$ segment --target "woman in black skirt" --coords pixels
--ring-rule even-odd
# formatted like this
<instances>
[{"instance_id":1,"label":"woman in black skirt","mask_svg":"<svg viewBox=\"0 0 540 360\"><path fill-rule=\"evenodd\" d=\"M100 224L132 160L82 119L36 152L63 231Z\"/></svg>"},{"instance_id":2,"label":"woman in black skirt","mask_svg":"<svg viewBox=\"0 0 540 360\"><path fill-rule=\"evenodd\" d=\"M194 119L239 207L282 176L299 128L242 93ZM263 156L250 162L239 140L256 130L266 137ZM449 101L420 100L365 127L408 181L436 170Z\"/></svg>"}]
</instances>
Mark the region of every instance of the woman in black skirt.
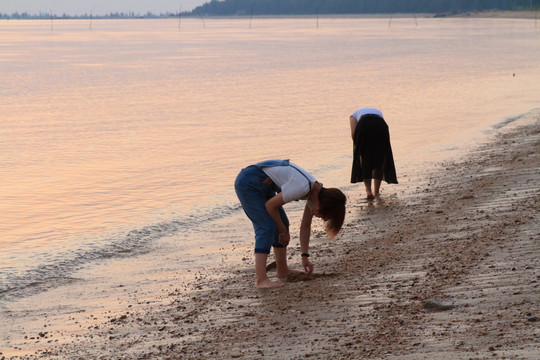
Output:
<instances>
[{"instance_id":1,"label":"woman in black skirt","mask_svg":"<svg viewBox=\"0 0 540 360\"><path fill-rule=\"evenodd\" d=\"M382 180L388 183L398 184L396 173L390 141L388 126L386 123L380 110L373 108L360 108L350 116L351 135L354 143L351 183L364 182L368 201L380 196L380 188ZM373 191L372 188L372 178L373 180Z\"/></svg>"}]
</instances>

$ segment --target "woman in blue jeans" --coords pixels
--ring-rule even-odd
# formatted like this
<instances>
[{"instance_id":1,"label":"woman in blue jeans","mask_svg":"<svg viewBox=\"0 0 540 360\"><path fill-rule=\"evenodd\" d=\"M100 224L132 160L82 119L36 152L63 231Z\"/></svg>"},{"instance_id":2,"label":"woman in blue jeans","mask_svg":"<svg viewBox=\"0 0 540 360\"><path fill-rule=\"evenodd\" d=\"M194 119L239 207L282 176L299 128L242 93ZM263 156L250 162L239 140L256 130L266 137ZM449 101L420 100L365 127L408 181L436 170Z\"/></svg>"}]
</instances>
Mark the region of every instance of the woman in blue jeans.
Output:
<instances>
[{"instance_id":1,"label":"woman in blue jeans","mask_svg":"<svg viewBox=\"0 0 540 360\"><path fill-rule=\"evenodd\" d=\"M255 232L255 253L256 287L261 288L276 288L284 285L268 279L266 272L266 263L270 248L274 248L278 278L285 278L293 271L288 267L286 257L286 250L290 240L289 223L287 216L282 206L286 203L296 200L307 200L300 226L300 241L302 265L306 274L312 274L313 266L309 259L309 242L313 215L325 220L325 229L329 238L333 239L340 230L344 222L346 197L338 188L325 188L308 172L287 160L268 160L244 168L237 177L235 183L235 191L248 218L252 221Z\"/></svg>"}]
</instances>

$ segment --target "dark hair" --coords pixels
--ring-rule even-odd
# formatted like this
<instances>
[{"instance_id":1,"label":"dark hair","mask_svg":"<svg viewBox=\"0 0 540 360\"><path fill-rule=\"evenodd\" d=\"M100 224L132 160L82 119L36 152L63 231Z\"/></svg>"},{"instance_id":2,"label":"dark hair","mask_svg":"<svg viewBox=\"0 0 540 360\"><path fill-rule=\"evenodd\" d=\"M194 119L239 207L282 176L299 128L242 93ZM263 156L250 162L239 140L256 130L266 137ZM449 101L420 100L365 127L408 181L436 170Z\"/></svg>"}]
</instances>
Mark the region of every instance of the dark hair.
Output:
<instances>
[{"instance_id":1,"label":"dark hair","mask_svg":"<svg viewBox=\"0 0 540 360\"><path fill-rule=\"evenodd\" d=\"M326 188L322 187L319 193L319 204L320 202L319 212L325 223L325 229L328 237L332 239L336 236L342 227L345 216L345 211L346 197L341 190L334 188Z\"/></svg>"}]
</instances>

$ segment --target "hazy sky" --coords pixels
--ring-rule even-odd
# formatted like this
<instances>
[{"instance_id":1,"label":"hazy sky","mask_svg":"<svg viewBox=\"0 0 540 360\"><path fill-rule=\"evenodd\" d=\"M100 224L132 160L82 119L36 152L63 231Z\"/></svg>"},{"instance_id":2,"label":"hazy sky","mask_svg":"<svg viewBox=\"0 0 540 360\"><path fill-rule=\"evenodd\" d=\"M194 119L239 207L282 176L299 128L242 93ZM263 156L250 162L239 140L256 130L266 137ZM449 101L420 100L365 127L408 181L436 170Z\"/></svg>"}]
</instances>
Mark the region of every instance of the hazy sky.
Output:
<instances>
[{"instance_id":1,"label":"hazy sky","mask_svg":"<svg viewBox=\"0 0 540 360\"><path fill-rule=\"evenodd\" d=\"M31 14L37 14L40 12L51 12L57 15L65 14L70 15L91 14L97 15L106 14L112 12L131 12L143 14L149 11L156 14L170 12L176 12L180 10L185 11L191 10L195 7L210 1L211 0L0 0L0 13L5 13L10 14L16 12L20 13L27 12Z\"/></svg>"}]
</instances>

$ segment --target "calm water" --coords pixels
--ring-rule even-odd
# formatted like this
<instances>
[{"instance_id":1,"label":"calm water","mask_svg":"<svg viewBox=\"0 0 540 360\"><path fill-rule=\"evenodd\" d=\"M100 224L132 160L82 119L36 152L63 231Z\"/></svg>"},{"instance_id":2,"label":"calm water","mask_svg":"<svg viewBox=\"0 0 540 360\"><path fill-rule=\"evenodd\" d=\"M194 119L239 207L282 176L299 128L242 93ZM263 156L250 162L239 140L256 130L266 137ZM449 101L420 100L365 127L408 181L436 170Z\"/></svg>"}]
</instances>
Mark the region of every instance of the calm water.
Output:
<instances>
[{"instance_id":1,"label":"calm water","mask_svg":"<svg viewBox=\"0 0 540 360\"><path fill-rule=\"evenodd\" d=\"M420 19L393 19L390 27L387 19L319 19L318 29L314 19L254 19L249 28L249 19L205 19L205 26L197 19L170 20L105 20L53 21L15 21L0 21L0 297L25 295L25 289L65 278L81 267L106 258L123 257L155 250L156 243L170 237L177 247L201 248L211 238L226 242L230 228L216 224L234 216L242 221L244 241L250 243L249 224L242 216L232 185L237 172L244 166L265 158L289 158L307 169L327 185L342 187L348 193L358 193L360 188L348 185L352 148L347 117L359 106L380 107L389 123L399 179L463 151L509 121L520 120L540 105L540 33L533 20Z\"/></svg>"}]
</instances>

